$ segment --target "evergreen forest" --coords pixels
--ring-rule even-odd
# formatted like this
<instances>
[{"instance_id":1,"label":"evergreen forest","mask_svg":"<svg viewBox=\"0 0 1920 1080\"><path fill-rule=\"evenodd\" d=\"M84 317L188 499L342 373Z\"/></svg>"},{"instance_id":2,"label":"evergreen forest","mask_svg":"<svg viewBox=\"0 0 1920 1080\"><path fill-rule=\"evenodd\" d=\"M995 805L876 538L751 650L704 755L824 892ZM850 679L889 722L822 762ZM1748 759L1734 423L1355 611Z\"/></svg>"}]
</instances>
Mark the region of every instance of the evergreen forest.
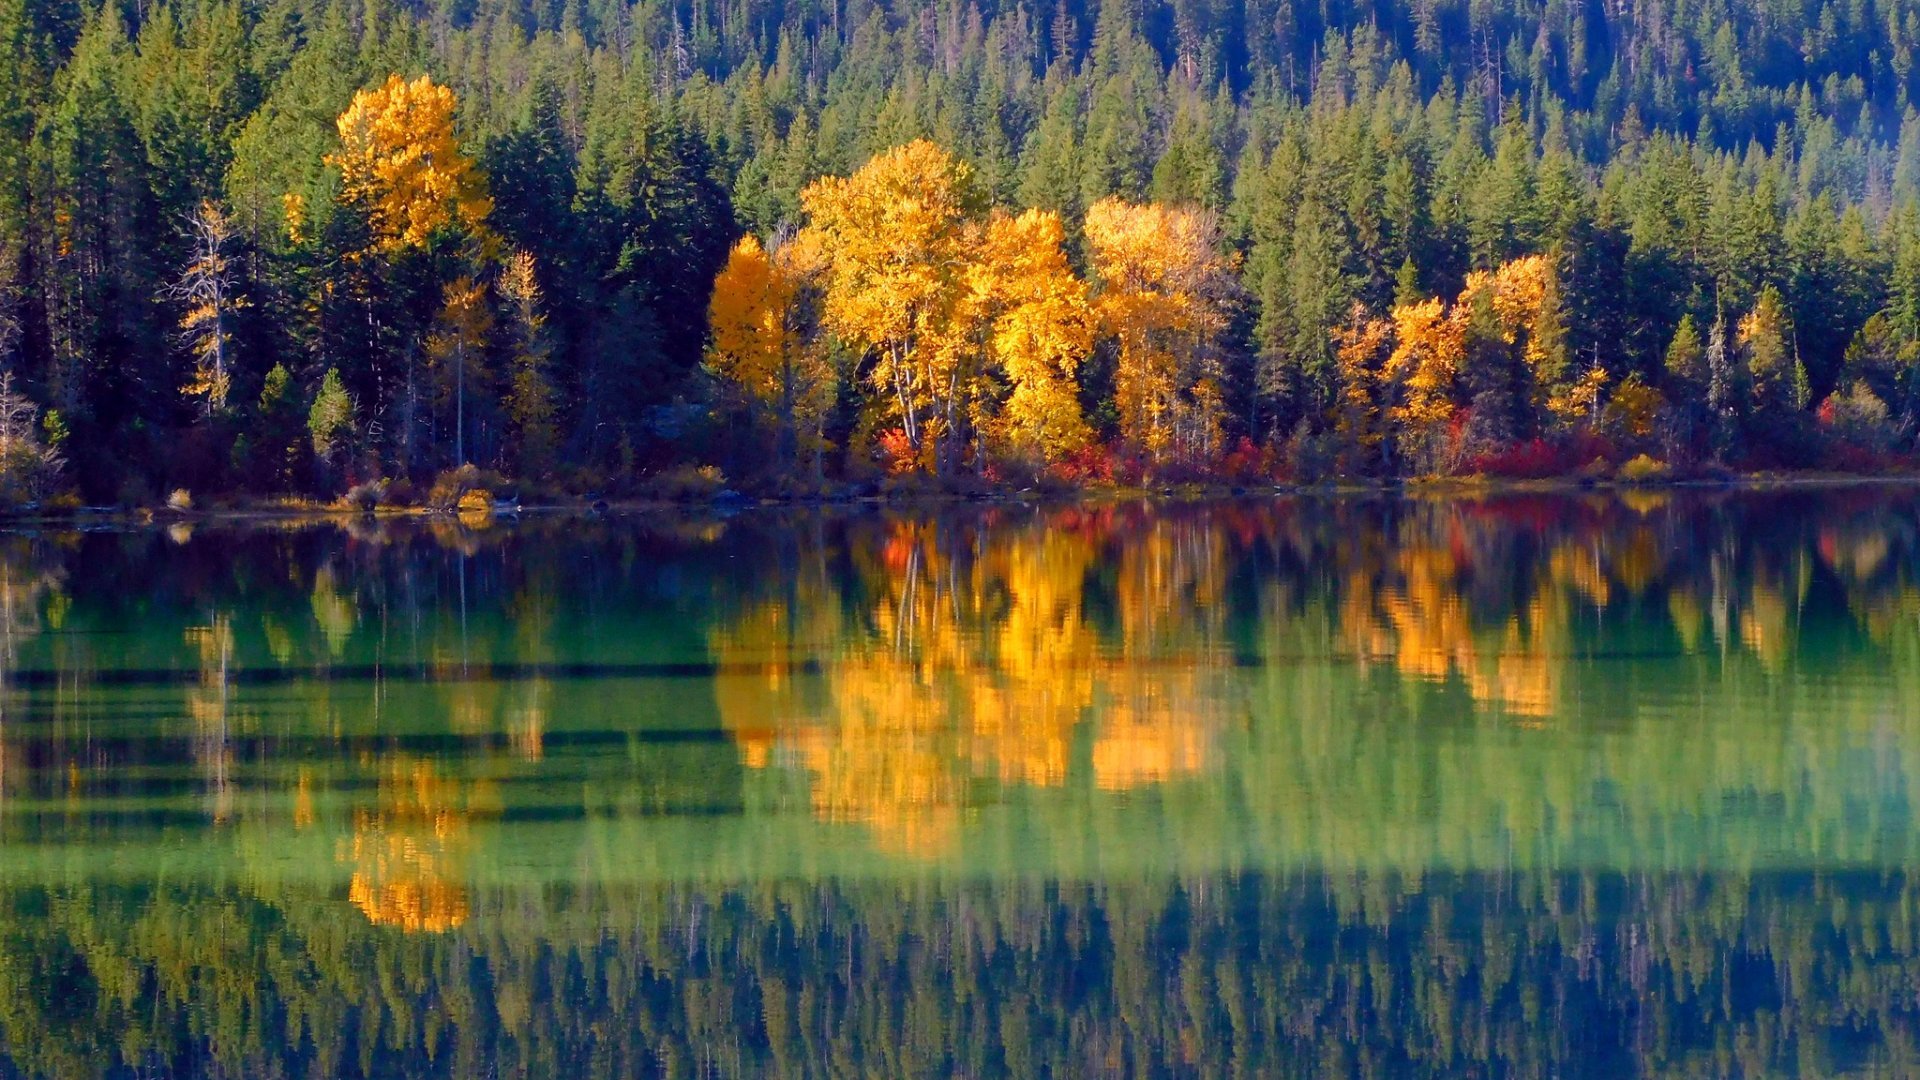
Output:
<instances>
[{"instance_id":1,"label":"evergreen forest","mask_svg":"<svg viewBox=\"0 0 1920 1080\"><path fill-rule=\"evenodd\" d=\"M1896 470L1913 459L1920 407L1920 2L1907 0L772 0L0 0L0 500L143 504L180 490L230 497L446 502L477 486L575 494L815 493L845 484L1252 483L1482 474L1658 476L1773 469Z\"/></svg>"}]
</instances>

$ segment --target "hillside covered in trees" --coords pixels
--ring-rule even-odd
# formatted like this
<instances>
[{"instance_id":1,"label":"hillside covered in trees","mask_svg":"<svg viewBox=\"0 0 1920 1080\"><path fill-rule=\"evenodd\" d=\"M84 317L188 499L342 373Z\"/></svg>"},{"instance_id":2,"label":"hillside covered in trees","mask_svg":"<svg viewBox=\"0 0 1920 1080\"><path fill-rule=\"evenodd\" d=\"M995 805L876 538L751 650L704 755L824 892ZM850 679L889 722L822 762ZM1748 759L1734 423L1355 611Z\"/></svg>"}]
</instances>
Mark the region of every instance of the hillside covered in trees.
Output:
<instances>
[{"instance_id":1,"label":"hillside covered in trees","mask_svg":"<svg viewBox=\"0 0 1920 1080\"><path fill-rule=\"evenodd\" d=\"M771 491L904 472L996 481L1557 473L1646 456L1641 471L1671 466L1888 468L1911 454L1920 416L1920 6L1913 0L1402 0L1300 7L1289 0L802 0L744 3L595 0L0 1L0 495L143 501L171 488L329 497L385 477L396 492L466 461L550 490L623 492L670 477Z\"/></svg>"}]
</instances>

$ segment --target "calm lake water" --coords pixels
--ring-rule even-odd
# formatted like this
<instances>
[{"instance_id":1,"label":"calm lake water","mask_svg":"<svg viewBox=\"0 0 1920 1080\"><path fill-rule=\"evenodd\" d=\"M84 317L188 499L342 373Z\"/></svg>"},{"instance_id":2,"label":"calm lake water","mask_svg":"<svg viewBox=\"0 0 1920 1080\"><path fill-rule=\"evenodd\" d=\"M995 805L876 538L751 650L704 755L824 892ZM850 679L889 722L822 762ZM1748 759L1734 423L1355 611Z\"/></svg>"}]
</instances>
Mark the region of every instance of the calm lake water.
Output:
<instances>
[{"instance_id":1,"label":"calm lake water","mask_svg":"<svg viewBox=\"0 0 1920 1080\"><path fill-rule=\"evenodd\" d=\"M722 518L534 518L482 528L408 522L0 534L0 1076L1329 1076L1914 1075L1920 1064L1920 492L1864 488L1819 492L969 508L925 514L753 512Z\"/></svg>"}]
</instances>

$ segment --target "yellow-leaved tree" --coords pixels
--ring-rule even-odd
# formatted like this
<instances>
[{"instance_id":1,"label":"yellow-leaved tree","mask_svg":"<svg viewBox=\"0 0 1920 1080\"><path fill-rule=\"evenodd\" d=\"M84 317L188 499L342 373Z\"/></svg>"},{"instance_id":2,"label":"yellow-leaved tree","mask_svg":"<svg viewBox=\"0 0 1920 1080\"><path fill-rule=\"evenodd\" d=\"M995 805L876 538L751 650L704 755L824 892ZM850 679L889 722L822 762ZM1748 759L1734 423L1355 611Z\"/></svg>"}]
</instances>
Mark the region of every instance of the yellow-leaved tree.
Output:
<instances>
[{"instance_id":1,"label":"yellow-leaved tree","mask_svg":"<svg viewBox=\"0 0 1920 1080\"><path fill-rule=\"evenodd\" d=\"M1000 444L1015 456L1055 463L1084 447L1091 437L1078 398L1077 372L1093 346L1096 322L1085 284L1073 272L1064 249L1064 228L1056 213L1031 209L1017 216L998 214L989 221L980 255L972 271L974 302L990 322L990 353L1009 387L994 428Z\"/></svg>"},{"instance_id":2,"label":"yellow-leaved tree","mask_svg":"<svg viewBox=\"0 0 1920 1080\"><path fill-rule=\"evenodd\" d=\"M848 178L826 177L812 183L800 194L809 222L801 241L825 253L823 316L827 327L843 341L873 355L868 381L884 400L887 418L897 424L906 454L915 466L942 472L957 456L973 385L975 351L968 348L968 274L979 240L971 169L935 144L922 140L882 152Z\"/></svg>"},{"instance_id":3,"label":"yellow-leaved tree","mask_svg":"<svg viewBox=\"0 0 1920 1080\"><path fill-rule=\"evenodd\" d=\"M1389 419L1399 427L1402 450L1417 459L1417 466L1431 471L1438 462L1440 433L1454 416L1453 390L1465 353L1465 320L1450 317L1443 300L1436 298L1427 301L1398 305L1392 313L1394 347L1386 362L1385 377L1395 389Z\"/></svg>"},{"instance_id":4,"label":"yellow-leaved tree","mask_svg":"<svg viewBox=\"0 0 1920 1080\"><path fill-rule=\"evenodd\" d=\"M807 243L791 242L770 253L757 238L749 234L736 243L715 282L710 307L711 342L707 354L708 366L715 374L738 387L749 399L774 412L779 432L779 457L783 464L792 464L804 438L818 474L823 446L822 426L834 400L835 376L822 344L807 334L805 305L816 262Z\"/></svg>"},{"instance_id":5,"label":"yellow-leaved tree","mask_svg":"<svg viewBox=\"0 0 1920 1080\"><path fill-rule=\"evenodd\" d=\"M341 149L325 159L341 171L341 201L365 214L375 249L389 253L425 245L436 233L457 227L483 237L492 207L482 173L460 146L453 128L457 102L454 93L425 76L409 81L393 74L381 86L358 92L337 122Z\"/></svg>"},{"instance_id":6,"label":"yellow-leaved tree","mask_svg":"<svg viewBox=\"0 0 1920 1080\"><path fill-rule=\"evenodd\" d=\"M1119 344L1114 394L1122 436L1144 450L1156 463L1177 455L1207 459L1220 449L1224 391L1213 342L1226 323L1219 301L1227 272L1213 215L1197 209L1153 204L1134 204L1110 196L1087 209L1084 230L1097 286L1096 307L1102 326Z\"/></svg>"},{"instance_id":7,"label":"yellow-leaved tree","mask_svg":"<svg viewBox=\"0 0 1920 1080\"><path fill-rule=\"evenodd\" d=\"M1338 394L1330 421L1336 440L1337 460L1331 464L1337 473L1363 472L1384 440L1377 396L1385 363L1393 345L1394 325L1390 320L1371 317L1363 305L1356 303L1350 312L1348 325L1333 330L1337 364Z\"/></svg>"}]
</instances>

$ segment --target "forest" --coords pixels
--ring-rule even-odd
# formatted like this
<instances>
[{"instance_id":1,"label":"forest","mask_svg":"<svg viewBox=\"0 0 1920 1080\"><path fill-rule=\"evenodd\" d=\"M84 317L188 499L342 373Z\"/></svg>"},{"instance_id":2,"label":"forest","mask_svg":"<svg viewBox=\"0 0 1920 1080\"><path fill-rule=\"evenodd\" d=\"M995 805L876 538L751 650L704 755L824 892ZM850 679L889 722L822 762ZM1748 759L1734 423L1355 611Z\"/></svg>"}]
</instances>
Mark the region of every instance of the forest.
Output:
<instances>
[{"instance_id":1,"label":"forest","mask_svg":"<svg viewBox=\"0 0 1920 1080\"><path fill-rule=\"evenodd\" d=\"M756 4L701 0L0 0L0 502L149 504L179 489L218 497L434 502L476 485L558 495L809 494L882 483L980 489L1048 483L1283 482L1460 475L1653 477L1777 469L1902 470L1920 432L1920 4L1912 0L1399 0L1306 6L1286 0L786 0Z\"/></svg>"}]
</instances>

